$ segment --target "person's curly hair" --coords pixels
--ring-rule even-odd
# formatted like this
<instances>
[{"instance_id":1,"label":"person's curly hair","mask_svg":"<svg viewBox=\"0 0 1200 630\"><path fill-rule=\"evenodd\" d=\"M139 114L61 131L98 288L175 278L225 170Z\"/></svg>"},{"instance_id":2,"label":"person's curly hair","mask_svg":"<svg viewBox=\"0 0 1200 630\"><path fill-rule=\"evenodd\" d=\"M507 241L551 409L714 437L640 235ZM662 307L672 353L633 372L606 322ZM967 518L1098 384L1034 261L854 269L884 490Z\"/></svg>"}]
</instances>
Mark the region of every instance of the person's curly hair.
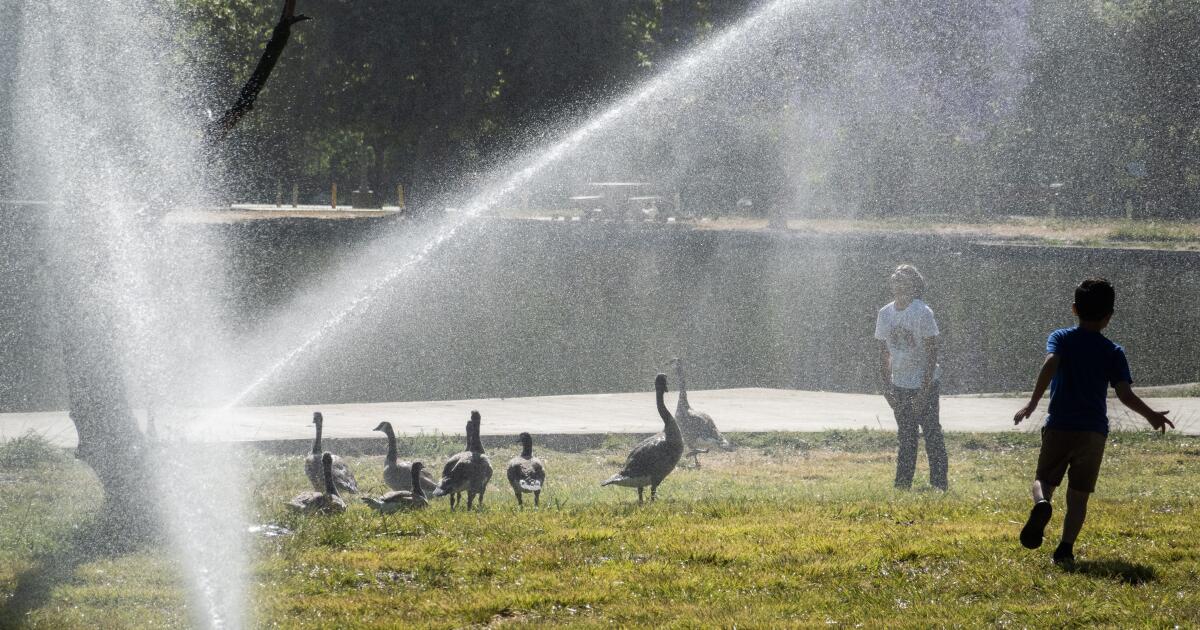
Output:
<instances>
[{"instance_id":1,"label":"person's curly hair","mask_svg":"<svg viewBox=\"0 0 1200 630\"><path fill-rule=\"evenodd\" d=\"M894 282L902 282L911 288L914 298L922 298L926 289L926 285L924 277L916 267L910 264L900 264L890 276L890 280Z\"/></svg>"}]
</instances>

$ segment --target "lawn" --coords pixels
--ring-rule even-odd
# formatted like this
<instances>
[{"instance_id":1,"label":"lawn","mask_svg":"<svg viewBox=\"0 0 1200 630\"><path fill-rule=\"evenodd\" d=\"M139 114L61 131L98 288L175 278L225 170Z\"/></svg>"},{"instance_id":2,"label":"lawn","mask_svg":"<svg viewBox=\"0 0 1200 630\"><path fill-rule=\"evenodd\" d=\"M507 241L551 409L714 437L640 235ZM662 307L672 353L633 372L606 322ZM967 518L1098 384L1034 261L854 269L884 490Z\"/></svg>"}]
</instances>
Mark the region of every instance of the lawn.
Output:
<instances>
[{"instance_id":1,"label":"lawn","mask_svg":"<svg viewBox=\"0 0 1200 630\"><path fill-rule=\"evenodd\" d=\"M291 535L255 538L250 580L256 625L310 628L529 625L708 627L851 626L1193 626L1200 623L1200 540L1194 533L1200 487L1200 437L1114 433L1072 572L1048 562L1061 522L1061 497L1045 548L1028 552L1015 539L1028 507L1026 489L1037 450L1035 434L951 434L951 492L942 495L921 482L909 493L891 488L893 435L879 431L735 435L743 447L735 453L707 456L702 469L677 469L660 488L660 501L638 507L633 489L597 486L622 463L629 440L614 435L602 449L567 454L539 449L550 473L541 509L518 510L503 478L503 466L517 446L489 447L497 470L482 512L450 512L445 500L422 512L381 517L355 501L344 516L302 518L286 512L283 502L305 487L301 458L245 453L251 464L253 521L287 527ZM185 627L187 602L170 556L154 546L120 554L101 554L54 573L30 590L29 570L87 524L101 503L87 470L67 457L42 456L37 462L15 461L0 450L0 591L6 594L0 625L20 619L33 627ZM426 439L400 445L438 464L458 441ZM380 457L349 458L363 486L380 491ZM38 596L33 605L8 596L17 586Z\"/></svg>"},{"instance_id":2,"label":"lawn","mask_svg":"<svg viewBox=\"0 0 1200 630\"><path fill-rule=\"evenodd\" d=\"M1092 216L1070 217L988 215L982 216L958 215L915 215L895 218L788 218L787 229L812 234L890 234L933 235L950 238L1052 247L1140 248L1166 250L1200 250L1200 222L1185 220L1137 220ZM679 220L698 229L717 230L768 230L768 218L732 214L715 218ZM503 210L498 216L513 218L577 217L579 213L573 210L548 211L538 210Z\"/></svg>"}]
</instances>

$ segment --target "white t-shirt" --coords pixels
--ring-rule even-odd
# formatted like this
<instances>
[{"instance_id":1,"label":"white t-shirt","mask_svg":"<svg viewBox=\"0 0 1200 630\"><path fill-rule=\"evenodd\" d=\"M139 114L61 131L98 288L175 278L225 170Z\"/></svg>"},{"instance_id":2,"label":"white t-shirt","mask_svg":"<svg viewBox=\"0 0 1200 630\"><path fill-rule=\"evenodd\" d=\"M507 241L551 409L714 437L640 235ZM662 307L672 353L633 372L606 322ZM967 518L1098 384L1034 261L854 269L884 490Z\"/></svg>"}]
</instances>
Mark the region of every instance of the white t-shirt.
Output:
<instances>
[{"instance_id":1,"label":"white t-shirt","mask_svg":"<svg viewBox=\"0 0 1200 630\"><path fill-rule=\"evenodd\" d=\"M894 302L888 304L878 311L874 337L886 343L891 359L892 385L908 389L918 389L922 386L926 363L925 340L940 334L933 311L921 299L915 299L903 310L896 309ZM940 366L935 366L934 380L940 379Z\"/></svg>"}]
</instances>

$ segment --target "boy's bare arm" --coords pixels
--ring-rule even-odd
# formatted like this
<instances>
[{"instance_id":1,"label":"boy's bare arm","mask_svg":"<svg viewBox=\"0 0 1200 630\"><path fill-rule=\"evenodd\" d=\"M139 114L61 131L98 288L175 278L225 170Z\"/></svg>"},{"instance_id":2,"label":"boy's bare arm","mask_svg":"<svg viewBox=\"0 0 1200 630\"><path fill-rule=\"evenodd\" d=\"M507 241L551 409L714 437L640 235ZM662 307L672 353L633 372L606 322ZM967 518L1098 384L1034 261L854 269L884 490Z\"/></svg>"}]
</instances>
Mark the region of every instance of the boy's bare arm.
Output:
<instances>
[{"instance_id":1,"label":"boy's bare arm","mask_svg":"<svg viewBox=\"0 0 1200 630\"><path fill-rule=\"evenodd\" d=\"M889 405L895 408L896 403L892 386L891 381L890 354L885 341L879 341L880 355L880 383L883 394Z\"/></svg>"},{"instance_id":2,"label":"boy's bare arm","mask_svg":"<svg viewBox=\"0 0 1200 630\"><path fill-rule=\"evenodd\" d=\"M891 382L890 357L886 342L879 340L880 358L880 381L886 390Z\"/></svg>"},{"instance_id":3,"label":"boy's bare arm","mask_svg":"<svg viewBox=\"0 0 1200 630\"><path fill-rule=\"evenodd\" d=\"M940 337L935 336L924 338L924 345L927 358L922 386L927 392L932 385L936 370L938 359Z\"/></svg>"},{"instance_id":4,"label":"boy's bare arm","mask_svg":"<svg viewBox=\"0 0 1200 630\"><path fill-rule=\"evenodd\" d=\"M1114 386L1119 400L1127 407L1147 419L1154 429L1164 433L1167 428L1174 428L1173 423L1165 417L1170 411L1154 411L1132 390L1130 383L1121 380Z\"/></svg>"},{"instance_id":5,"label":"boy's bare arm","mask_svg":"<svg viewBox=\"0 0 1200 630\"><path fill-rule=\"evenodd\" d=\"M1029 418L1035 410L1046 389L1052 380L1059 364L1059 359L1056 354L1050 353L1046 357L1040 370L1029 402L1014 415L1014 424L1018 424L1023 420Z\"/></svg>"}]
</instances>

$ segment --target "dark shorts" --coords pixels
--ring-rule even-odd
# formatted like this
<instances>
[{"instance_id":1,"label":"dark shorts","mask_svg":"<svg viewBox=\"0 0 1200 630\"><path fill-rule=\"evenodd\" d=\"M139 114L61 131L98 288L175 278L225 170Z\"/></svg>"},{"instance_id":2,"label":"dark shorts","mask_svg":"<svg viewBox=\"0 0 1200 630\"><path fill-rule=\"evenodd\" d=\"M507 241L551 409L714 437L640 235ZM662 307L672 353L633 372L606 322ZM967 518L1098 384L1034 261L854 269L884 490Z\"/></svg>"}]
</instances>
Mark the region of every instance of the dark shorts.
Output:
<instances>
[{"instance_id":1,"label":"dark shorts","mask_svg":"<svg viewBox=\"0 0 1200 630\"><path fill-rule=\"evenodd\" d=\"M1068 478L1068 488L1089 493L1094 492L1105 447L1107 436L1098 432L1086 431L1066 431L1048 428L1042 428L1041 448L1037 463L1036 480L1055 487L1060 486L1065 473Z\"/></svg>"}]
</instances>

